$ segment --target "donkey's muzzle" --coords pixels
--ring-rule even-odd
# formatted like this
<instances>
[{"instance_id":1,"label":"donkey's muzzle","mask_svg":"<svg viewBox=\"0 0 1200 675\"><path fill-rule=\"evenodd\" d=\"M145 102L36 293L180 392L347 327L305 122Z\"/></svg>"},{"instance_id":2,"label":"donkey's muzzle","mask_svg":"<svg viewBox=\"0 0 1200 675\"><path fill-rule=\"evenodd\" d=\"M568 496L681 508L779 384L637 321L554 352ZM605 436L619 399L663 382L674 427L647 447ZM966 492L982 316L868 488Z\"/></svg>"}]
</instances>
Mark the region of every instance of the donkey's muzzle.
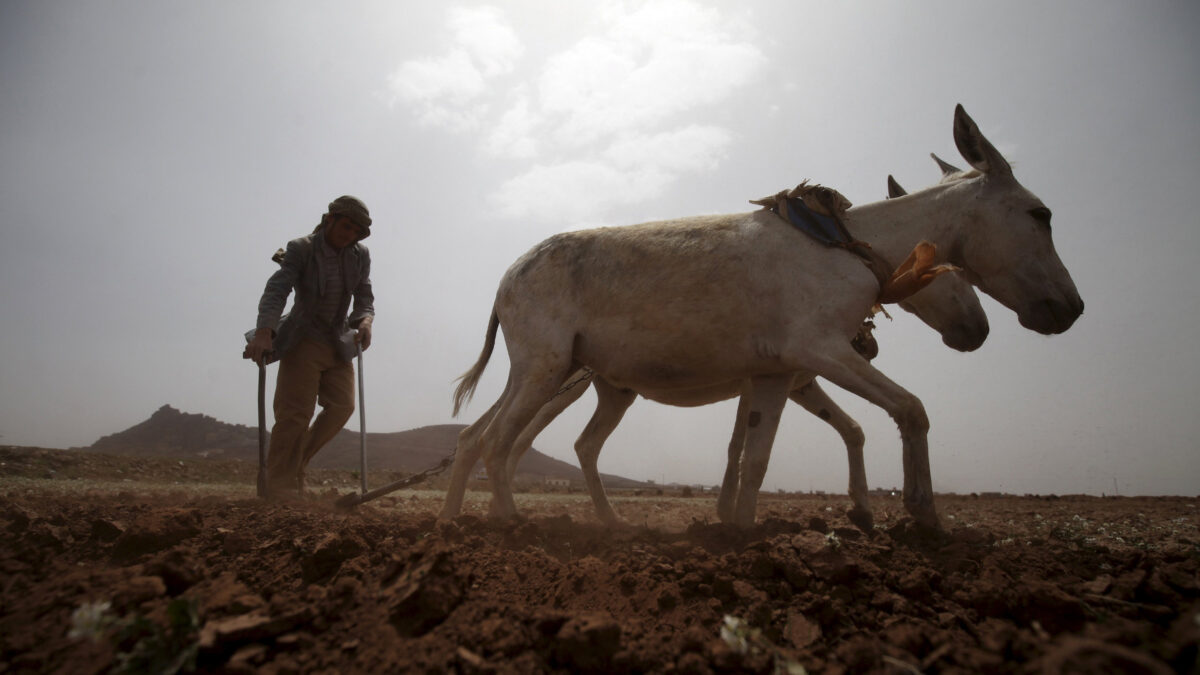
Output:
<instances>
[{"instance_id":1,"label":"donkey's muzzle","mask_svg":"<svg viewBox=\"0 0 1200 675\"><path fill-rule=\"evenodd\" d=\"M1045 299L1031 304L1019 316L1020 324L1028 329L1047 335L1060 334L1069 329L1083 312L1084 303L1077 295L1067 300Z\"/></svg>"},{"instance_id":2,"label":"donkey's muzzle","mask_svg":"<svg viewBox=\"0 0 1200 675\"><path fill-rule=\"evenodd\" d=\"M942 341L946 346L958 351L967 352L974 351L983 345L990 331L988 323L984 322L967 326L957 326L942 333Z\"/></svg>"}]
</instances>

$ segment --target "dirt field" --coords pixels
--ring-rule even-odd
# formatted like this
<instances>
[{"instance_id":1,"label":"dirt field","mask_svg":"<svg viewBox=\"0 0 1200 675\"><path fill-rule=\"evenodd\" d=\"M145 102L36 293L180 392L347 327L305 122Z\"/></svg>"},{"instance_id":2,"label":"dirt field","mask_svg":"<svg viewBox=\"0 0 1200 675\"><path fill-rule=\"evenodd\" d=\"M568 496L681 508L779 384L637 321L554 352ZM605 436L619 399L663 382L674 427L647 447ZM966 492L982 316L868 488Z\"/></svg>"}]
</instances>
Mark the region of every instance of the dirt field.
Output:
<instances>
[{"instance_id":1,"label":"dirt field","mask_svg":"<svg viewBox=\"0 0 1200 675\"><path fill-rule=\"evenodd\" d=\"M1200 506L1195 498L994 497L939 496L946 536L933 538L914 533L896 498L876 498L876 529L868 535L849 527L846 497L770 495L761 502L759 525L746 532L717 524L711 496L618 497L614 504L631 527L612 532L597 525L585 495L517 495L527 520L502 525L483 519L486 494L469 494L468 514L446 524L435 521L442 493L407 490L343 514L332 507L335 486L355 483L330 473L323 498L285 506L253 499L252 473L216 463L194 465L4 447L0 457L0 672L216 672L309 673L455 672L472 673L613 672L697 673L1200 672Z\"/></svg>"}]
</instances>

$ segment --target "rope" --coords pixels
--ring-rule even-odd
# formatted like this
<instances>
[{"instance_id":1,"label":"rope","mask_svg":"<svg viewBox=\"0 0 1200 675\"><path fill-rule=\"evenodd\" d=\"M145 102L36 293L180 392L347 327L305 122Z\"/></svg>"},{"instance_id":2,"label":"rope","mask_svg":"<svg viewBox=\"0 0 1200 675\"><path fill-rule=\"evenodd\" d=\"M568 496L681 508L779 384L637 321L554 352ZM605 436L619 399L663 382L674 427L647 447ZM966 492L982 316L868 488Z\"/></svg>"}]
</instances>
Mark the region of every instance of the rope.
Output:
<instances>
[{"instance_id":1,"label":"rope","mask_svg":"<svg viewBox=\"0 0 1200 675\"><path fill-rule=\"evenodd\" d=\"M594 372L589 368L583 367L583 374L578 378L562 387L552 398L554 398L568 391L582 382L589 381L594 376Z\"/></svg>"},{"instance_id":2,"label":"rope","mask_svg":"<svg viewBox=\"0 0 1200 675\"><path fill-rule=\"evenodd\" d=\"M424 481L443 472L452 464L457 452L457 446L448 456L444 458L436 465L419 473L413 475L403 479L401 487L410 485Z\"/></svg>"}]
</instances>

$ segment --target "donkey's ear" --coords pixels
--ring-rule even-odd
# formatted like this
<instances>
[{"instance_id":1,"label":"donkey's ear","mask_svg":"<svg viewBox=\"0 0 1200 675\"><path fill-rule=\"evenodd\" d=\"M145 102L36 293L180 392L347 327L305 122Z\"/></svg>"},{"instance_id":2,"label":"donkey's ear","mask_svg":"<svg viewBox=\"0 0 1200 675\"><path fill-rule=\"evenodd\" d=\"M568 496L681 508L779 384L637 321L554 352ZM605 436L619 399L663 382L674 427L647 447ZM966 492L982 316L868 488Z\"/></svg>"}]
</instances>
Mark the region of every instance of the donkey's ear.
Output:
<instances>
[{"instance_id":1,"label":"donkey's ear","mask_svg":"<svg viewBox=\"0 0 1200 675\"><path fill-rule=\"evenodd\" d=\"M887 179L888 191L888 198L895 198L907 195L909 193L896 182L892 175L889 174Z\"/></svg>"},{"instance_id":2,"label":"donkey's ear","mask_svg":"<svg viewBox=\"0 0 1200 675\"><path fill-rule=\"evenodd\" d=\"M954 126L954 137L957 148L970 165L984 174L995 175L1011 175L1011 168L1009 164L990 142L985 138L974 121L965 111L962 105L958 104L955 111Z\"/></svg>"},{"instance_id":3,"label":"donkey's ear","mask_svg":"<svg viewBox=\"0 0 1200 675\"><path fill-rule=\"evenodd\" d=\"M944 161L934 153L931 153L930 156L937 164L943 175L943 179L950 176L961 172L960 169Z\"/></svg>"}]
</instances>

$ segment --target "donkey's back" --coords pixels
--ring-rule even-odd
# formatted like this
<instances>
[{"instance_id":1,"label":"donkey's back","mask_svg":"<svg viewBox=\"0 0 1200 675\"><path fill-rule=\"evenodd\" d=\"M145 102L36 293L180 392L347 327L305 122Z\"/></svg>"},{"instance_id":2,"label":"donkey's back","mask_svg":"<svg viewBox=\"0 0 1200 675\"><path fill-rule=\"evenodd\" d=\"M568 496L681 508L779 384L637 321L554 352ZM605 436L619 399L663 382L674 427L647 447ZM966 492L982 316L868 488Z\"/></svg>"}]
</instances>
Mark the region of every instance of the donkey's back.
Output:
<instances>
[{"instance_id":1,"label":"donkey's back","mask_svg":"<svg viewBox=\"0 0 1200 675\"><path fill-rule=\"evenodd\" d=\"M849 340L866 314L878 286L854 255L823 248L766 211L688 218L629 226L568 232L551 237L520 258L504 275L494 307L510 348L542 354L553 353L594 369L616 386L657 389L707 384L724 376L738 380L750 372L768 372L781 368L780 360L793 342L818 336L795 334L798 326L820 326L840 340Z\"/></svg>"}]
</instances>

